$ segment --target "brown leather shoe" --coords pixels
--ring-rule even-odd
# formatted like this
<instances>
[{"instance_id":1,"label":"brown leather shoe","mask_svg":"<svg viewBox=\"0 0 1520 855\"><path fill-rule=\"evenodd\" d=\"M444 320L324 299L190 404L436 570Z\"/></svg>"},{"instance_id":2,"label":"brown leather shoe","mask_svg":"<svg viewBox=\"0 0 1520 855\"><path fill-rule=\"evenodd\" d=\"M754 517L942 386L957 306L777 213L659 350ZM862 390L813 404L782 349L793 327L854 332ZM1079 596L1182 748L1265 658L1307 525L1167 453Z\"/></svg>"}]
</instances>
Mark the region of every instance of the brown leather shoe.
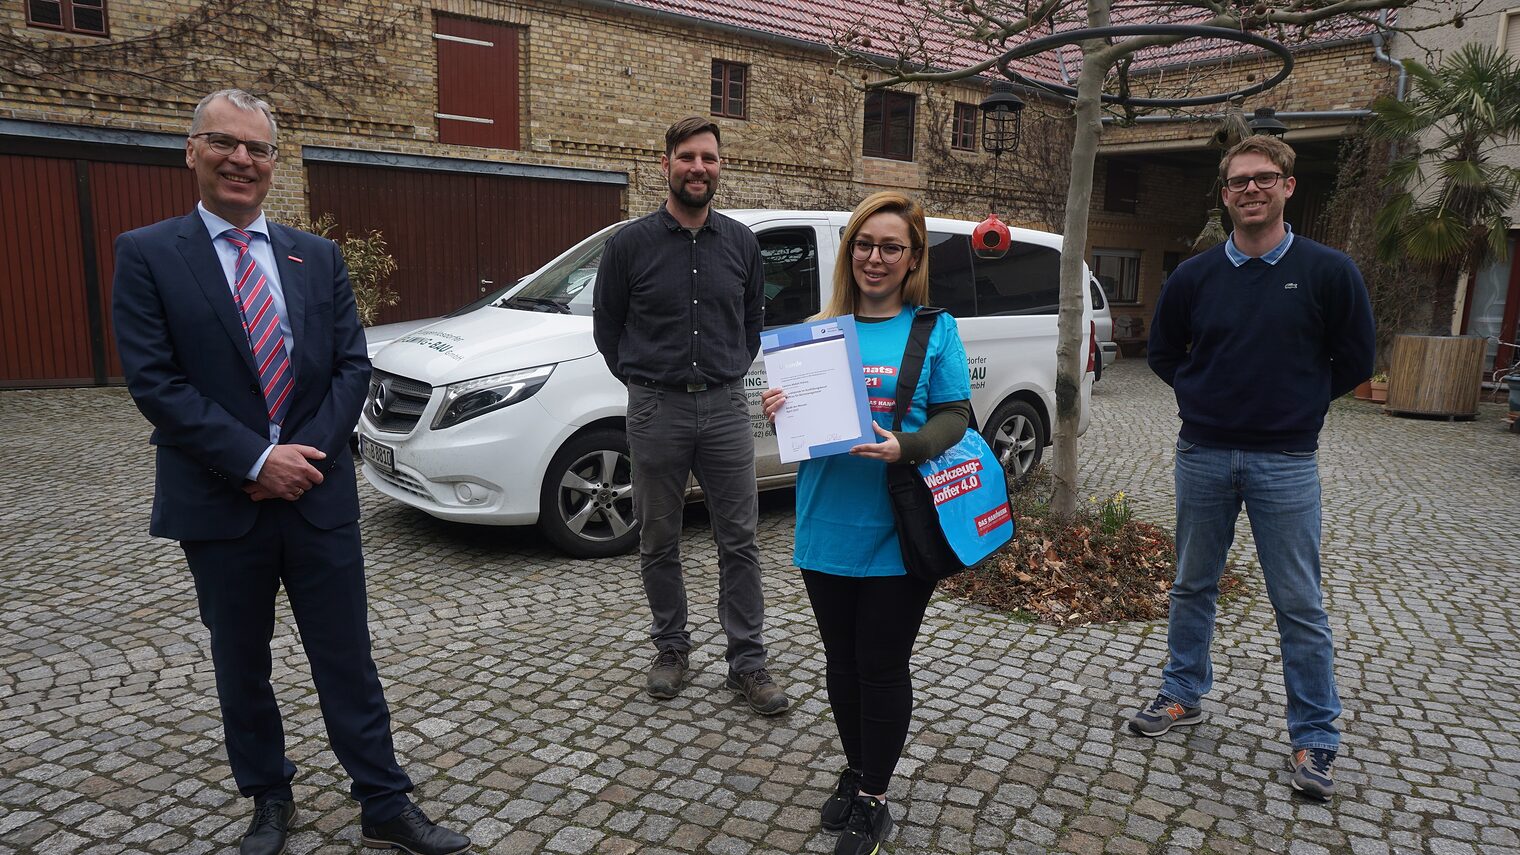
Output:
<instances>
[{"instance_id":1,"label":"brown leather shoe","mask_svg":"<svg viewBox=\"0 0 1520 855\"><path fill-rule=\"evenodd\" d=\"M688 670L688 653L676 650L661 650L654 659L647 676L646 689L649 695L658 699L669 699L677 696Z\"/></svg>"},{"instance_id":2,"label":"brown leather shoe","mask_svg":"<svg viewBox=\"0 0 1520 855\"><path fill-rule=\"evenodd\" d=\"M789 700L782 688L776 684L765 668L761 668L741 675L730 670L726 682L728 687L743 696L752 709L763 715L775 715L785 712L789 707Z\"/></svg>"}]
</instances>

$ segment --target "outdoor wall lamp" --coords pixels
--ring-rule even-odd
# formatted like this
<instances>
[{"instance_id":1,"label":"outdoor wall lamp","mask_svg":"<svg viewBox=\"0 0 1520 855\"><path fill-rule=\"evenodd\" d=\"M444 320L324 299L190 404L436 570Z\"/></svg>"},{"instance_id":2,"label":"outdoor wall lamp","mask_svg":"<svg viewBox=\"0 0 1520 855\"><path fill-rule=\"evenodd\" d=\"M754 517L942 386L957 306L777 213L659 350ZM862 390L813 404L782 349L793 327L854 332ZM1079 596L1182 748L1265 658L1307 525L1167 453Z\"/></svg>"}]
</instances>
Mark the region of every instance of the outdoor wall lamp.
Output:
<instances>
[{"instance_id":1,"label":"outdoor wall lamp","mask_svg":"<svg viewBox=\"0 0 1520 855\"><path fill-rule=\"evenodd\" d=\"M1259 107L1254 110L1253 118L1246 122L1254 134L1263 134L1280 138L1287 132L1288 127L1275 117L1275 109L1268 107Z\"/></svg>"},{"instance_id":2,"label":"outdoor wall lamp","mask_svg":"<svg viewBox=\"0 0 1520 855\"><path fill-rule=\"evenodd\" d=\"M979 107L983 114L982 136L983 148L997 157L1003 153L1015 151L1019 143L1024 102L1014 94L1012 85L1006 82L998 81L993 83L991 93L981 101Z\"/></svg>"}]
</instances>

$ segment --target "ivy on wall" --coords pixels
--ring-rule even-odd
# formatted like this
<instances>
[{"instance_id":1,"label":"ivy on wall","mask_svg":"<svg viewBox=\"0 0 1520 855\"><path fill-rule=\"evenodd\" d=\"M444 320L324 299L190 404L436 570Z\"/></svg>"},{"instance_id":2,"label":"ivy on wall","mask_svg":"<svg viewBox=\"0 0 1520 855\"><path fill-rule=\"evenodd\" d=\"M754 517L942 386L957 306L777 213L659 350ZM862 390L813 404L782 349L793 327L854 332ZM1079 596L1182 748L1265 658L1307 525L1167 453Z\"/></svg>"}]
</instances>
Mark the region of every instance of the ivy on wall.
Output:
<instances>
[{"instance_id":1,"label":"ivy on wall","mask_svg":"<svg viewBox=\"0 0 1520 855\"><path fill-rule=\"evenodd\" d=\"M59 87L114 98L197 98L220 86L238 86L257 93L279 93L282 110L350 105L354 93L377 93L395 85L383 54L407 19L418 14L416 9L398 5L310 0L207 0L176 19L143 34L103 41L62 38L42 30L0 29L0 84Z\"/></svg>"}]
</instances>

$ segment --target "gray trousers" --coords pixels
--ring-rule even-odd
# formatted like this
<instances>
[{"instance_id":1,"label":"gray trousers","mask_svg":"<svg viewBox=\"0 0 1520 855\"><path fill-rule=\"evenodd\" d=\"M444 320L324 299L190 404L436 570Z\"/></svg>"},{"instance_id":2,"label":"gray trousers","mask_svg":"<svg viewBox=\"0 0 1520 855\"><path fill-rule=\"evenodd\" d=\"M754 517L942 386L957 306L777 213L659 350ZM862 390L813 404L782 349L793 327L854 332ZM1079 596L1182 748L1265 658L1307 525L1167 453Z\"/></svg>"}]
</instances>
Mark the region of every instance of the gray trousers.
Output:
<instances>
[{"instance_id":1,"label":"gray trousers","mask_svg":"<svg viewBox=\"0 0 1520 855\"><path fill-rule=\"evenodd\" d=\"M762 640L764 604L756 541L758 510L753 441L747 397L740 381L692 393L629 385L627 432L632 463L635 510L641 525L640 551L643 582L652 615L651 637L657 649L689 652L692 645L687 625L688 611L680 549L685 493L689 476L694 473L705 495L718 554L718 618L728 640L726 657L731 670L743 674L765 666L766 656Z\"/></svg>"}]
</instances>

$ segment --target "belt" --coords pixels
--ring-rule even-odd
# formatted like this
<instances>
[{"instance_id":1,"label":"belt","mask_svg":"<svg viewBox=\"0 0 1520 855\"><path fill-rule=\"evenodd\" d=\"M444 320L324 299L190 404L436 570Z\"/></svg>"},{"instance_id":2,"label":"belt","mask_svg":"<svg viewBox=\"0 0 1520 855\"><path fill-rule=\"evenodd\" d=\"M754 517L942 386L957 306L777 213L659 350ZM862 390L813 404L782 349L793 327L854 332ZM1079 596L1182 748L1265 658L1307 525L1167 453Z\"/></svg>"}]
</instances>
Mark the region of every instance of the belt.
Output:
<instances>
[{"instance_id":1,"label":"belt","mask_svg":"<svg viewBox=\"0 0 1520 855\"><path fill-rule=\"evenodd\" d=\"M654 389L674 392L691 393L702 392L728 385L727 383L670 384L644 378L629 376L628 383Z\"/></svg>"}]
</instances>

